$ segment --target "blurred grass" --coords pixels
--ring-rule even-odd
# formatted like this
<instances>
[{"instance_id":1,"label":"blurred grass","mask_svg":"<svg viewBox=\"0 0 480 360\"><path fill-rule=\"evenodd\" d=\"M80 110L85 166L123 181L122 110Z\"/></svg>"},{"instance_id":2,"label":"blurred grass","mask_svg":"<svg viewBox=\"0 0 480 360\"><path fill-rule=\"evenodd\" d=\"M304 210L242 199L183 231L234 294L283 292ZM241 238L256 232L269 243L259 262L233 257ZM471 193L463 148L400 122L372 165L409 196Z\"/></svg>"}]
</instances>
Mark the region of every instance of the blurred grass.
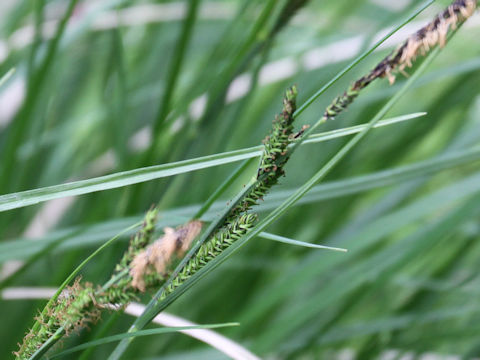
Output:
<instances>
[{"instance_id":1,"label":"blurred grass","mask_svg":"<svg viewBox=\"0 0 480 360\"><path fill-rule=\"evenodd\" d=\"M349 253L322 252L256 239L181 297L169 310L198 323L240 322L240 327L221 331L263 357L286 358L330 358L341 350L352 349L363 359L375 358L387 350L479 356L477 290L479 262L480 173L478 147L480 138L479 51L476 44L480 30L477 15L456 36L417 83L389 114L393 116L425 111L428 116L377 129L328 175L327 182L306 195L301 203L268 228L269 232L302 241L347 248ZM6 2L0 6L0 40L10 42L0 67L0 75L16 67L15 73L0 88L0 107L12 107L17 87L23 83L27 99L8 125L0 125L1 195L147 166L179 161L258 145L269 128L273 115L278 111L283 91L290 84L298 84L301 104L365 48L380 30L393 26L422 3L416 0L398 11L368 0L311 2L271 40L266 51L257 51L274 25L273 19L282 2L201 1L173 93L165 95L172 83L171 67L184 18L145 23L146 15L136 24L105 29L107 16L143 5L178 6L178 2L79 1L73 13L73 20L49 59L53 44L46 41L19 46L20 28L63 17L68 1ZM187 220L233 171L235 163L138 184L79 196L48 228L27 229L38 214L46 210L45 203L0 213L0 262L34 257L32 263L10 284L17 286L58 286L98 245L135 222L153 202L161 201L162 211L160 226L175 225ZM348 141L348 137L301 147L286 169L287 175L259 209L271 210L307 180ZM0 358L9 358L44 301L1 301ZM392 87L382 81L365 92L346 114L321 129L327 131L365 123L398 91L401 81ZM207 346L181 335L167 335L135 340L125 358L180 357L186 349L205 353ZM357 76L363 74L385 54L388 49L375 52L302 114L298 123L314 123L332 98ZM85 268L84 278L97 284L105 281L123 251L124 241L110 248ZM248 96L233 100L220 96L237 74L258 70L257 82ZM134 133L160 118L163 124L154 150L141 138L135 152L128 144ZM252 175L247 170L205 217L210 220ZM191 112L190 104L204 93L213 94L203 117ZM125 332L131 320L123 315L113 322L108 334ZM66 348L94 339L95 332L86 331L64 343ZM439 0L414 23L421 24L449 2ZM264 65L287 58L296 66L266 71ZM105 358L113 348L108 345L96 348L89 358ZM305 57L312 49L330 47L308 57L319 62L318 68L310 69ZM358 49L339 43L362 35ZM173 110L158 116L161 98ZM9 111L0 108L0 124L5 124ZM265 19L260 15L271 5L277 10ZM21 240L26 237L40 237L39 241ZM384 169L407 169L399 173ZM400 42L408 33L393 40Z\"/></svg>"}]
</instances>

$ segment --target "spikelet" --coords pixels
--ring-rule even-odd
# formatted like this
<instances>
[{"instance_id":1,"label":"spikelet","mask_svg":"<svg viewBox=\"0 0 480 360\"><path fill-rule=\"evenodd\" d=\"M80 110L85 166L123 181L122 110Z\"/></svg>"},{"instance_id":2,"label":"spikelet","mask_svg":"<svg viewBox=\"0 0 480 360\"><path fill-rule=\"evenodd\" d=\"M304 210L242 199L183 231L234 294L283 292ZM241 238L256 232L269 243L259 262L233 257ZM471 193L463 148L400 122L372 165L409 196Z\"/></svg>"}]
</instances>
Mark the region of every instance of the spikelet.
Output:
<instances>
[{"instance_id":1,"label":"spikelet","mask_svg":"<svg viewBox=\"0 0 480 360\"><path fill-rule=\"evenodd\" d=\"M285 174L284 167L289 158L287 150L288 146L296 137L293 131L293 123L294 119L293 115L296 109L296 99L298 92L296 87L293 86L287 90L283 100L283 105L282 112L274 118L271 133L263 140L264 148L257 174L257 183L233 209L227 219L226 224L230 223L240 215L246 212L267 194L268 190L278 182L279 178Z\"/></svg>"},{"instance_id":2,"label":"spikelet","mask_svg":"<svg viewBox=\"0 0 480 360\"><path fill-rule=\"evenodd\" d=\"M294 113L296 109L297 88L293 86L287 90L283 102L283 108L281 113L275 117L270 135L264 139L264 149L259 167L257 171L257 181L255 185L231 211L223 224L199 249L164 290L160 298L163 299L180 286L190 277L248 232L253 227L258 215L248 213L249 209L265 196L269 189L277 183L279 178L285 174L283 168L289 158L287 150L289 145L295 138L293 130Z\"/></svg>"},{"instance_id":3,"label":"spikelet","mask_svg":"<svg viewBox=\"0 0 480 360\"><path fill-rule=\"evenodd\" d=\"M477 0L456 0L442 12L435 17L432 21L412 35L394 51L375 66L373 70L353 83L343 94L335 98L332 103L328 106L323 116L324 121L335 119L341 112L345 111L348 107L358 96L360 92L375 80L381 78L387 78L390 84L394 83L396 79L395 73L399 72L406 75L405 69L413 66L413 64L418 57L426 55L430 50L436 46L445 46L449 31L455 29L473 15L477 6Z\"/></svg>"},{"instance_id":4,"label":"spikelet","mask_svg":"<svg viewBox=\"0 0 480 360\"><path fill-rule=\"evenodd\" d=\"M54 303L48 307L46 313L41 313L35 318L41 326L35 332L32 328L25 336L21 345L19 343L19 350L13 353L17 359L27 359L40 348L42 344L55 334L55 333L61 326L67 335L74 331L78 331L86 327L91 323L95 323L100 317L100 310L95 299L93 285L89 283L81 283L81 279L79 276L71 286L66 287Z\"/></svg>"},{"instance_id":5,"label":"spikelet","mask_svg":"<svg viewBox=\"0 0 480 360\"><path fill-rule=\"evenodd\" d=\"M201 245L200 249L197 252L187 263L175 278L164 290L160 298L161 301L207 264L249 231L253 226L258 216L254 214L246 214L240 216L230 224L217 231L208 241Z\"/></svg>"},{"instance_id":6,"label":"spikelet","mask_svg":"<svg viewBox=\"0 0 480 360\"><path fill-rule=\"evenodd\" d=\"M416 59L419 55L423 56L436 46L444 47L446 44L448 32L455 29L468 18L473 15L477 5L476 0L457 0L448 7L445 11L440 14L431 22L411 36L399 49L395 57L399 57L398 64L399 71L403 70L407 67L411 67ZM390 64L390 73L385 75L392 77L391 72L394 68L396 64Z\"/></svg>"}]
</instances>

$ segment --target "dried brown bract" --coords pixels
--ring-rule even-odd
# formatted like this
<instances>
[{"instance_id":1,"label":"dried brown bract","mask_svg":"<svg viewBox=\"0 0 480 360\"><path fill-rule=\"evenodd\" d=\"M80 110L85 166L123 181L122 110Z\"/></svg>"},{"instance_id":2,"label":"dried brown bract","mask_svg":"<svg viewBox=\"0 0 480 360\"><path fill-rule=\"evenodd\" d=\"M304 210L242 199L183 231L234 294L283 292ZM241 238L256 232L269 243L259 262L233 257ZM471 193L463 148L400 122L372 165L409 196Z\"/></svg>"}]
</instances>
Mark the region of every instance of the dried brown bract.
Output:
<instances>
[{"instance_id":1,"label":"dried brown bract","mask_svg":"<svg viewBox=\"0 0 480 360\"><path fill-rule=\"evenodd\" d=\"M177 241L177 255L182 256L188 250L192 242L195 238L201 231L203 224L200 220L196 220L190 222L184 226L180 227L176 232L178 236Z\"/></svg>"},{"instance_id":2,"label":"dried brown bract","mask_svg":"<svg viewBox=\"0 0 480 360\"><path fill-rule=\"evenodd\" d=\"M175 229L168 227L164 229L164 236L163 236L135 256L130 265L130 274L132 278L131 286L143 292L146 290L145 276L154 273L164 275L174 256L179 257L183 256L185 252L190 246L195 237L200 233L202 226L202 221L195 220L190 222Z\"/></svg>"}]
</instances>

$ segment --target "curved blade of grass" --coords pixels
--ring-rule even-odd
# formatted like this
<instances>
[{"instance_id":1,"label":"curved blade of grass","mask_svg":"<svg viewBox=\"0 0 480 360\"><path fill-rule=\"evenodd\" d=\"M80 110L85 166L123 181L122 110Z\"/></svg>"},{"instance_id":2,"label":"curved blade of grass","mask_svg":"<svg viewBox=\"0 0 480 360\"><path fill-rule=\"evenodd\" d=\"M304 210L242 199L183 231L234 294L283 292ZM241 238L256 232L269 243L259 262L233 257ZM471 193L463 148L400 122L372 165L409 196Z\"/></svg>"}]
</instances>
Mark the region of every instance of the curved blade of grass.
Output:
<instances>
[{"instance_id":1,"label":"curved blade of grass","mask_svg":"<svg viewBox=\"0 0 480 360\"><path fill-rule=\"evenodd\" d=\"M305 144L316 143L335 139L350 135L356 134L360 132L368 126L368 124L363 124L354 126L320 133L310 135L301 145ZM373 128L378 128L410 120L419 118L428 114L425 112L418 112L416 113L408 114L383 120L378 122Z\"/></svg>"},{"instance_id":2,"label":"curved blade of grass","mask_svg":"<svg viewBox=\"0 0 480 360\"><path fill-rule=\"evenodd\" d=\"M5 74L0 78L0 87L1 87L12 77L16 70L15 68L12 68Z\"/></svg>"},{"instance_id":3,"label":"curved blade of grass","mask_svg":"<svg viewBox=\"0 0 480 360\"><path fill-rule=\"evenodd\" d=\"M309 193L309 197L301 200L296 204L308 204L350 195L415 179L475 162L480 160L480 147L453 152L430 159L408 165L343 180L334 181L316 186ZM141 217L140 216L133 218L125 218L93 225L81 231L77 228L72 228L60 230L34 242L30 240L20 238L0 243L0 264L10 259L23 259L40 251L59 239L64 238L68 240L59 247L60 251L87 246L92 246L112 236L123 228ZM161 218L168 219L168 222L160 220L157 228L168 226L176 226L186 221L194 215L199 206L192 205L185 207L171 209L161 213ZM267 202L260 204L256 209L257 213L271 210L278 205L294 192L292 189L272 192L269 196ZM223 207L226 202L222 200L214 203L209 211L205 213L203 217L205 221L210 221Z\"/></svg>"},{"instance_id":4,"label":"curved blade of grass","mask_svg":"<svg viewBox=\"0 0 480 360\"><path fill-rule=\"evenodd\" d=\"M352 139L338 152L308 181L295 192L243 237L239 239L218 256L211 261L192 276L161 302L160 299L164 290L164 286L159 290L148 304L145 311L133 324L128 332L135 332L140 330L150 322L158 313L162 311L175 300L202 278L216 268L235 252L250 240L258 235L287 211L292 206L298 201L333 169L370 131L373 127L397 102L410 88L439 52L438 47L427 56L423 62L413 74L405 83L398 93L387 102L363 130ZM123 339L110 356L108 360L115 360L119 359L130 343L132 339Z\"/></svg>"},{"instance_id":5,"label":"curved blade of grass","mask_svg":"<svg viewBox=\"0 0 480 360\"><path fill-rule=\"evenodd\" d=\"M234 322L229 323L211 324L193 326L175 327L169 327L153 329L143 330L136 333L124 333L110 336L97 340L92 341L73 347L58 354L53 355L48 358L52 359L57 358L92 347L114 342L119 341L126 338L146 336L178 332L186 330L207 329L212 329L237 326L241 324Z\"/></svg>"},{"instance_id":6,"label":"curved blade of grass","mask_svg":"<svg viewBox=\"0 0 480 360\"><path fill-rule=\"evenodd\" d=\"M342 252L348 252L348 249L327 246L315 244L310 243L291 239L286 237L281 236L265 232L261 232L258 236L261 238L274 241L291 245L317 249L321 249Z\"/></svg>"},{"instance_id":7,"label":"curved blade of grass","mask_svg":"<svg viewBox=\"0 0 480 360\"><path fill-rule=\"evenodd\" d=\"M166 86L160 104L153 128L152 133L152 143L150 149L149 157L153 156L157 147L159 138L158 136L170 111L172 98L174 94L177 84L187 47L191 37L193 28L197 17L199 0L193 0L189 2L187 14L183 22L182 29L171 60L170 68L167 74Z\"/></svg>"},{"instance_id":8,"label":"curved blade of grass","mask_svg":"<svg viewBox=\"0 0 480 360\"><path fill-rule=\"evenodd\" d=\"M16 158L15 154L22 141L21 141L26 128L28 127L32 113L39 98L38 94L41 90L54 62L55 56L57 53L60 42L63 36L69 20L79 0L70 0L52 39L49 44L47 51L44 58L37 71L33 75L28 87L26 97L23 105L17 116L17 120L15 121L11 132L7 138L1 154L2 158L0 165L2 173L7 174L14 173L14 169L16 162ZM8 185L15 180L11 175L6 177L0 177L0 188L5 188L4 186Z\"/></svg>"},{"instance_id":9,"label":"curved blade of grass","mask_svg":"<svg viewBox=\"0 0 480 360\"><path fill-rule=\"evenodd\" d=\"M95 178L31 190L0 196L0 211L4 211L27 206L50 200L69 196L73 196L122 187L152 180L171 176L220 165L226 164L259 156L261 155L261 150L256 147L228 153L217 154L194 159L167 164L136 169Z\"/></svg>"},{"instance_id":10,"label":"curved blade of grass","mask_svg":"<svg viewBox=\"0 0 480 360\"><path fill-rule=\"evenodd\" d=\"M0 196L0 212L28 206L59 198L80 195L122 187L152 180L181 174L212 167L218 166L261 156L263 149L263 145L222 153L176 162L132 170L94 178L9 194ZM310 136L304 143L316 143L357 133L368 125L359 125L349 128ZM379 122L377 127L386 126L413 119L425 115L425 113L415 113L389 119Z\"/></svg>"}]
</instances>

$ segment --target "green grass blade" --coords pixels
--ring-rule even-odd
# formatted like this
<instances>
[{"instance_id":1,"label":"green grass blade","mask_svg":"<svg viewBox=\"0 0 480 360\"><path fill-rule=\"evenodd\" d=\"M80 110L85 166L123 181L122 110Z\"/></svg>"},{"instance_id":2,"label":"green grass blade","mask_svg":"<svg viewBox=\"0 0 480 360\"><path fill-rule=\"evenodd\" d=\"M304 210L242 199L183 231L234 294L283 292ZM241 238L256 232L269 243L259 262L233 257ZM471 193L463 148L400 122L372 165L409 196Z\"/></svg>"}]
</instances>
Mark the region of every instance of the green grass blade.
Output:
<instances>
[{"instance_id":1,"label":"green grass blade","mask_svg":"<svg viewBox=\"0 0 480 360\"><path fill-rule=\"evenodd\" d=\"M187 48L197 16L199 0L193 0L189 2L187 15L184 20L180 36L176 44L175 50L172 58L170 68L167 74L166 84L160 104L159 110L155 120L152 132L153 140L151 145L150 156L154 156L157 146L160 132L171 109L171 101L177 86L177 82L184 59Z\"/></svg>"},{"instance_id":2,"label":"green grass blade","mask_svg":"<svg viewBox=\"0 0 480 360\"><path fill-rule=\"evenodd\" d=\"M424 177L444 171L480 161L480 147L476 148L453 152L413 164L356 177L322 184L315 187L311 190L308 198L304 198L297 204L309 204L359 193ZM35 254L60 238L68 239L58 250L63 251L94 245L112 236L137 219L125 218L118 220L94 225L80 231L76 228L60 230L34 242L21 238L0 243L0 264L10 259L22 259ZM199 205L188 206L188 207L172 209L161 213L161 218L169 220L159 222L158 227L179 225L193 217ZM280 204L296 190L273 191L268 197L268 201L259 205L256 210L260 212L270 211ZM224 205L226 201L220 200L213 204L211 210L204 215L205 220L210 221Z\"/></svg>"},{"instance_id":3,"label":"green grass blade","mask_svg":"<svg viewBox=\"0 0 480 360\"><path fill-rule=\"evenodd\" d=\"M1 87L12 77L16 70L15 68L12 68L0 78L0 87Z\"/></svg>"},{"instance_id":4,"label":"green grass blade","mask_svg":"<svg viewBox=\"0 0 480 360\"><path fill-rule=\"evenodd\" d=\"M264 146L253 147L176 162L167 164L136 169L95 178L30 190L0 196L0 212L28 206L59 198L80 195L117 188L181 174L212 167L218 166L261 156ZM360 125L355 127L328 133L313 135L307 139L308 143L315 143L353 134L362 130L366 125ZM389 125L423 116L425 113L416 113L385 120L377 125L380 127Z\"/></svg>"},{"instance_id":5,"label":"green grass blade","mask_svg":"<svg viewBox=\"0 0 480 360\"><path fill-rule=\"evenodd\" d=\"M31 205L50 200L63 197L79 195L100 191L117 188L152 180L171 176L220 165L226 164L247 159L261 155L260 149L255 152L250 148L233 152L214 155L162 165L154 166L127 171L90 179L21 192L17 193L0 196L0 211L8 210Z\"/></svg>"},{"instance_id":6,"label":"green grass blade","mask_svg":"<svg viewBox=\"0 0 480 360\"><path fill-rule=\"evenodd\" d=\"M258 236L261 238L278 242L286 244L292 245L309 248L328 250L342 252L347 252L347 249L327 246L309 243L301 241L295 240L285 237L265 232L261 232Z\"/></svg>"},{"instance_id":7,"label":"green grass blade","mask_svg":"<svg viewBox=\"0 0 480 360\"><path fill-rule=\"evenodd\" d=\"M354 126L330 131L310 135L307 139L302 142L302 144L316 143L335 139L350 135L356 134L360 132L368 126L368 124L362 124ZM390 125L410 120L419 118L428 114L425 112L419 112L391 118L380 121L373 126L373 128L379 128Z\"/></svg>"},{"instance_id":8,"label":"green grass blade","mask_svg":"<svg viewBox=\"0 0 480 360\"><path fill-rule=\"evenodd\" d=\"M232 322L232 323L213 324L199 325L195 326L175 327L169 327L153 329L143 330L136 333L124 333L110 336L97 340L88 342L68 349L57 354L53 355L48 358L52 359L62 357L88 348L95 347L101 345L119 341L128 338L164 334L178 332L187 330L206 329L212 329L239 326L239 323Z\"/></svg>"}]
</instances>

